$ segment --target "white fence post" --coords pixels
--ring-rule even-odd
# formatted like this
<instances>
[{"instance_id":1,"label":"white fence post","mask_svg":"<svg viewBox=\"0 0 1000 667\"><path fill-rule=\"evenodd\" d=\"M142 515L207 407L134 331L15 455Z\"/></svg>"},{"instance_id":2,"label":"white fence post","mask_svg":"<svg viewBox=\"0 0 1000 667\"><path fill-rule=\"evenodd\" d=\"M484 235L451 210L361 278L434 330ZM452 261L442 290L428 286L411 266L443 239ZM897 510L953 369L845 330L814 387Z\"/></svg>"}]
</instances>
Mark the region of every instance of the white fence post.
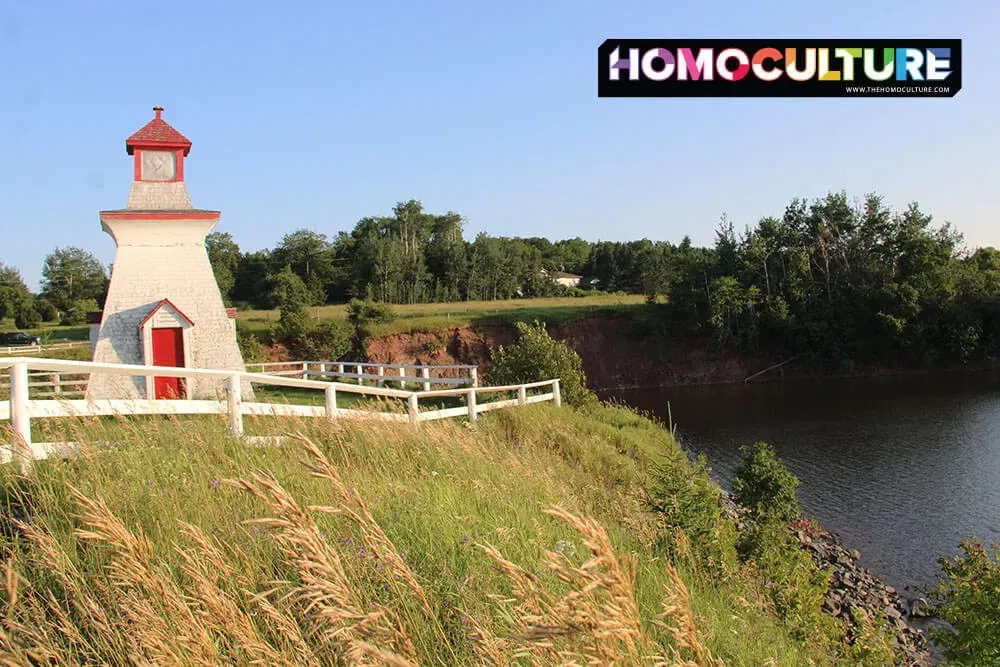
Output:
<instances>
[{"instance_id":1,"label":"white fence post","mask_svg":"<svg viewBox=\"0 0 1000 667\"><path fill-rule=\"evenodd\" d=\"M380 379L384 377L385 368L381 364L377 368L377 374L380 378L377 382L377 386L384 387L384 380Z\"/></svg>"},{"instance_id":2,"label":"white fence post","mask_svg":"<svg viewBox=\"0 0 1000 667\"><path fill-rule=\"evenodd\" d=\"M15 459L20 458L20 466L22 474L26 475L30 474L33 468L33 457L31 449L31 438L30 415L28 403L29 398L28 375L26 363L20 362L12 364L10 371L10 416L12 425L15 432L15 441L12 448Z\"/></svg>"},{"instance_id":3,"label":"white fence post","mask_svg":"<svg viewBox=\"0 0 1000 667\"><path fill-rule=\"evenodd\" d=\"M308 362L302 362L302 379L308 379Z\"/></svg>"},{"instance_id":4,"label":"white fence post","mask_svg":"<svg viewBox=\"0 0 1000 667\"><path fill-rule=\"evenodd\" d=\"M364 366L361 364L357 364L355 367L356 372L358 375L358 384L359 386L363 385L363 379L362 375L364 374Z\"/></svg>"},{"instance_id":5,"label":"white fence post","mask_svg":"<svg viewBox=\"0 0 1000 667\"><path fill-rule=\"evenodd\" d=\"M518 388L518 405L526 405L526 389L523 385Z\"/></svg>"},{"instance_id":6,"label":"white fence post","mask_svg":"<svg viewBox=\"0 0 1000 667\"><path fill-rule=\"evenodd\" d=\"M325 403L326 417L331 420L336 419L339 415L339 411L337 405L336 389L335 385L331 383L331 385L325 389Z\"/></svg>"},{"instance_id":7,"label":"white fence post","mask_svg":"<svg viewBox=\"0 0 1000 667\"><path fill-rule=\"evenodd\" d=\"M474 387L479 387L478 378L478 368L473 366L470 370L471 386Z\"/></svg>"},{"instance_id":8,"label":"white fence post","mask_svg":"<svg viewBox=\"0 0 1000 667\"><path fill-rule=\"evenodd\" d=\"M421 368L421 376L424 380L423 387L424 391L429 391L431 387L429 380L428 382L429 376L429 368L425 366Z\"/></svg>"},{"instance_id":9,"label":"white fence post","mask_svg":"<svg viewBox=\"0 0 1000 667\"><path fill-rule=\"evenodd\" d=\"M559 379L555 379L552 386L553 388L553 397L554 403L556 407L561 407L562 404L560 388L560 383Z\"/></svg>"},{"instance_id":10,"label":"white fence post","mask_svg":"<svg viewBox=\"0 0 1000 667\"><path fill-rule=\"evenodd\" d=\"M411 424L416 425L419 420L419 411L418 396L415 394L411 394L408 398L408 404L409 420Z\"/></svg>"},{"instance_id":11,"label":"white fence post","mask_svg":"<svg viewBox=\"0 0 1000 667\"><path fill-rule=\"evenodd\" d=\"M238 374L233 374L229 376L227 383L227 397L229 420L229 428L231 436L237 438L242 437L244 433L243 422L242 397L242 389L241 376Z\"/></svg>"},{"instance_id":12,"label":"white fence post","mask_svg":"<svg viewBox=\"0 0 1000 667\"><path fill-rule=\"evenodd\" d=\"M475 387L468 390L467 397L468 415L470 422L475 422L477 419L477 400Z\"/></svg>"},{"instance_id":13,"label":"white fence post","mask_svg":"<svg viewBox=\"0 0 1000 667\"><path fill-rule=\"evenodd\" d=\"M337 372L338 374L337 379L343 379L343 375L345 370L345 368L344 364L340 363L338 364L337 365Z\"/></svg>"},{"instance_id":14,"label":"white fence post","mask_svg":"<svg viewBox=\"0 0 1000 667\"><path fill-rule=\"evenodd\" d=\"M406 366L400 366L399 370L399 374L400 378L406 377L405 376ZM400 384L400 389L405 389L405 381L401 380L400 379L399 386Z\"/></svg>"}]
</instances>

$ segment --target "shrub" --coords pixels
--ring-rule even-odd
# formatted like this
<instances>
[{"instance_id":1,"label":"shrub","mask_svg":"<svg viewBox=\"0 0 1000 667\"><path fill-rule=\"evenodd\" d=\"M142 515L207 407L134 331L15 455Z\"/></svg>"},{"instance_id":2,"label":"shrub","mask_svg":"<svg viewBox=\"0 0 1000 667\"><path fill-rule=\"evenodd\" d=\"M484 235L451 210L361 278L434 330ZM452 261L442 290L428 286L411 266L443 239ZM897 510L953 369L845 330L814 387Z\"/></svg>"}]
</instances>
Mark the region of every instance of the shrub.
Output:
<instances>
[{"instance_id":1,"label":"shrub","mask_svg":"<svg viewBox=\"0 0 1000 667\"><path fill-rule=\"evenodd\" d=\"M266 362L268 357L266 348L259 338L254 334L237 328L237 340L244 363L249 364Z\"/></svg>"},{"instance_id":2,"label":"shrub","mask_svg":"<svg viewBox=\"0 0 1000 667\"><path fill-rule=\"evenodd\" d=\"M770 445L763 442L758 442L740 449L745 456L735 474L732 487L736 501L749 509L759 519L774 519L784 523L798 518L800 511L797 495L797 489L801 482L789 471L779 459Z\"/></svg>"},{"instance_id":3,"label":"shrub","mask_svg":"<svg viewBox=\"0 0 1000 667\"><path fill-rule=\"evenodd\" d=\"M33 328L39 326L42 321L42 316L36 308L31 302L25 302L19 306L14 316L15 326L21 329Z\"/></svg>"},{"instance_id":4,"label":"shrub","mask_svg":"<svg viewBox=\"0 0 1000 667\"><path fill-rule=\"evenodd\" d=\"M951 559L941 558L939 562L943 576L931 593L937 617L953 626L930 629L931 638L944 650L946 658L959 664L990 665L1000 664L1000 543L993 542L991 550L987 548L975 538L959 543L964 554Z\"/></svg>"},{"instance_id":5,"label":"shrub","mask_svg":"<svg viewBox=\"0 0 1000 667\"><path fill-rule=\"evenodd\" d=\"M63 314L61 321L62 325L76 325L85 323L87 313L100 310L98 303L92 298L80 299L73 302L70 307Z\"/></svg>"},{"instance_id":6,"label":"shrub","mask_svg":"<svg viewBox=\"0 0 1000 667\"><path fill-rule=\"evenodd\" d=\"M293 342L299 340L312 330L313 322L308 309L311 298L309 291L302 279L291 271L290 266L286 266L283 271L274 276L274 288L273 293L280 311L280 315L275 334L278 340L284 342Z\"/></svg>"},{"instance_id":7,"label":"shrub","mask_svg":"<svg viewBox=\"0 0 1000 667\"><path fill-rule=\"evenodd\" d=\"M38 299L35 304L43 322L54 322L59 320L59 312L56 306L52 302L47 299Z\"/></svg>"},{"instance_id":8,"label":"shrub","mask_svg":"<svg viewBox=\"0 0 1000 667\"><path fill-rule=\"evenodd\" d=\"M681 452L675 456L656 462L650 467L653 479L650 491L652 508L663 516L669 527L681 529L690 540L699 562L723 572L735 566L736 562L732 525L725 520L721 503L721 490L711 479L707 458L701 454L692 466ZM679 555L671 548L671 558Z\"/></svg>"},{"instance_id":9,"label":"shrub","mask_svg":"<svg viewBox=\"0 0 1000 667\"><path fill-rule=\"evenodd\" d=\"M551 338L542 323L515 322L516 341L513 345L496 347L491 354L491 377L495 384L516 384L560 378L561 395L567 404L577 406L593 401L597 398L586 387L586 380L579 355L564 344Z\"/></svg>"},{"instance_id":10,"label":"shrub","mask_svg":"<svg viewBox=\"0 0 1000 667\"><path fill-rule=\"evenodd\" d=\"M305 360L328 361L334 361L340 359L350 351L354 342L355 328L351 323L344 321L329 321L318 325L303 337L294 345L293 350L297 357Z\"/></svg>"},{"instance_id":11,"label":"shrub","mask_svg":"<svg viewBox=\"0 0 1000 667\"><path fill-rule=\"evenodd\" d=\"M346 306L348 316L348 320L357 326L364 326L372 324L380 324L395 321L396 315L391 305L387 303L378 302L368 299L364 300L356 299L352 299Z\"/></svg>"}]
</instances>

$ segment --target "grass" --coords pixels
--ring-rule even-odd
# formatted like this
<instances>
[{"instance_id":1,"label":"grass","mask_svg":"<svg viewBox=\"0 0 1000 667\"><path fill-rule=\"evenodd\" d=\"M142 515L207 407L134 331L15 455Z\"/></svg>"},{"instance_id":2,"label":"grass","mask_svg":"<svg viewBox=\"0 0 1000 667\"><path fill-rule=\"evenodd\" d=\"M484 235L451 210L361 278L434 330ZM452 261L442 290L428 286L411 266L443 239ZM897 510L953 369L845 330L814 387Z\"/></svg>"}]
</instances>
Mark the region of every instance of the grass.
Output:
<instances>
[{"instance_id":1,"label":"grass","mask_svg":"<svg viewBox=\"0 0 1000 667\"><path fill-rule=\"evenodd\" d=\"M392 322L374 327L372 333L377 336L400 333L429 332L466 327L509 324L515 321L541 320L551 324L563 324L587 317L624 313L637 313L648 308L642 295L603 294L595 296L439 303L393 306L398 317ZM47 323L25 331L43 337L43 344L64 341L80 341L89 339L89 325L62 326L57 323ZM278 310L244 310L239 312L238 319L242 329L254 333L265 333L279 318ZM314 306L310 312L320 321L347 318L345 305ZM0 320L0 331L15 330L13 320Z\"/></svg>"},{"instance_id":2,"label":"grass","mask_svg":"<svg viewBox=\"0 0 1000 667\"><path fill-rule=\"evenodd\" d=\"M41 336L43 344L49 344L67 341L84 341L89 340L89 324L63 326L55 322L49 322L35 328L23 329L28 333ZM0 332L20 330L11 318L0 319Z\"/></svg>"},{"instance_id":3,"label":"grass","mask_svg":"<svg viewBox=\"0 0 1000 667\"><path fill-rule=\"evenodd\" d=\"M508 324L517 321L542 320L550 324L562 324L586 317L636 311L645 307L645 298L640 295L601 295L597 296L458 302L392 306L397 316L393 322L374 327L372 333L376 336L400 333L433 332L449 329L488 325ZM259 333L265 331L279 319L278 310L248 310L239 312L238 321L249 332ZM312 315L319 320L346 319L347 315L344 305L331 305L311 308Z\"/></svg>"},{"instance_id":4,"label":"grass","mask_svg":"<svg viewBox=\"0 0 1000 667\"><path fill-rule=\"evenodd\" d=\"M647 502L654 464L672 466L683 475L697 475L667 430L625 409L604 406L578 411L541 405L492 413L473 425L448 422L409 425L283 420L284 428L299 435L279 447L250 447L227 438L223 418L98 419L73 422L83 453L73 460L39 462L32 478L19 477L12 466L0 467L0 499L5 505L0 544L4 582L0 584L0 661L4 664L260 664L291 665L638 664L773 665L829 664L835 660L813 640L797 641L771 610L755 578L737 568L720 577L701 569L694 559L667 553L684 553L684 534L667 530Z\"/></svg>"}]
</instances>

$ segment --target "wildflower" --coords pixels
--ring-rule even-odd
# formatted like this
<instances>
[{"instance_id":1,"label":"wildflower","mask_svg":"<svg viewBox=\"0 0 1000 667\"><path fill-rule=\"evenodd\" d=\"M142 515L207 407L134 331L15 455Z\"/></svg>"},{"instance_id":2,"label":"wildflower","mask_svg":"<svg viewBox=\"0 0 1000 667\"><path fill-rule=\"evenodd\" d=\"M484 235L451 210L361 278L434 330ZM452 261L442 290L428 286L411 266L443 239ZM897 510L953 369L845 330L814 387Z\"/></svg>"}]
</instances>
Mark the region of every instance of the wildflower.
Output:
<instances>
[{"instance_id":1,"label":"wildflower","mask_svg":"<svg viewBox=\"0 0 1000 667\"><path fill-rule=\"evenodd\" d=\"M565 540L558 540L555 545L553 552L563 554L568 557L575 555L575 548L572 542Z\"/></svg>"},{"instance_id":2,"label":"wildflower","mask_svg":"<svg viewBox=\"0 0 1000 667\"><path fill-rule=\"evenodd\" d=\"M347 546L349 546L353 544L353 539L349 536L345 536L342 540L343 544Z\"/></svg>"},{"instance_id":3,"label":"wildflower","mask_svg":"<svg viewBox=\"0 0 1000 667\"><path fill-rule=\"evenodd\" d=\"M215 489L213 488L217 488L220 484L220 480L216 479L214 479L211 483L210 488Z\"/></svg>"}]
</instances>

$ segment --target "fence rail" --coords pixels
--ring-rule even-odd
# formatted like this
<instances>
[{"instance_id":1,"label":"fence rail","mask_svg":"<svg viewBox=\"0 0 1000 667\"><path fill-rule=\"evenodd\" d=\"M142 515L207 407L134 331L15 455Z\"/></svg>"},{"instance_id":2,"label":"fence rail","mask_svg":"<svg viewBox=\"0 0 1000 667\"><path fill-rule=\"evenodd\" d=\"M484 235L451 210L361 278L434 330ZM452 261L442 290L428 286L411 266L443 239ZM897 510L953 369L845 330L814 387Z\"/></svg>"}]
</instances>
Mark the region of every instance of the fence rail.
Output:
<instances>
[{"instance_id":1,"label":"fence rail","mask_svg":"<svg viewBox=\"0 0 1000 667\"><path fill-rule=\"evenodd\" d=\"M9 400L0 400L0 421L10 420L15 439L9 446L0 446L0 464L18 459L23 471L30 471L33 460L74 452L72 443L32 443L31 419L121 415L227 415L230 434L235 437L244 437L243 416L290 416L327 419L356 418L408 422L414 425L427 421L463 416L475 421L480 413L512 406L550 401L561 407L559 379L515 385L457 388L419 391L310 379L310 375L332 376L337 373L309 370L309 365L321 362L299 362L302 377L239 371L115 364L21 357L0 358L0 369L8 369ZM197 377L217 379L218 400L109 399L96 400L53 398L50 391L46 399L30 398L29 388L57 383L29 383L32 377L57 375L86 376L94 372L133 377ZM282 403L243 402L243 382L259 385L317 390L325 393L323 406ZM337 403L338 392L406 401L406 411L341 408ZM465 405L420 411L420 401L448 396L463 397ZM514 392L515 398L483 402L478 400L482 394ZM544 391L529 396L529 390ZM426 381L427 377L422 373L418 380ZM408 365L394 368L415 368Z\"/></svg>"},{"instance_id":2,"label":"fence rail","mask_svg":"<svg viewBox=\"0 0 1000 667\"><path fill-rule=\"evenodd\" d=\"M44 352L49 352L65 350L89 346L91 344L87 341L72 341L63 343L23 346L14 346L0 347L0 355L13 355L40 354Z\"/></svg>"},{"instance_id":3,"label":"fence rail","mask_svg":"<svg viewBox=\"0 0 1000 667\"><path fill-rule=\"evenodd\" d=\"M388 382L399 383L400 388L405 388L407 383L422 384L424 391L429 391L432 384L443 385L479 386L478 367L474 365L442 365L396 364L365 362L296 361L247 364L247 370L258 369L265 374L276 375L297 376L303 378L318 377L356 380L360 386L368 381L382 387ZM465 373L455 377L448 377L441 374L431 374L452 370ZM413 374L407 374L412 370Z\"/></svg>"}]
</instances>

